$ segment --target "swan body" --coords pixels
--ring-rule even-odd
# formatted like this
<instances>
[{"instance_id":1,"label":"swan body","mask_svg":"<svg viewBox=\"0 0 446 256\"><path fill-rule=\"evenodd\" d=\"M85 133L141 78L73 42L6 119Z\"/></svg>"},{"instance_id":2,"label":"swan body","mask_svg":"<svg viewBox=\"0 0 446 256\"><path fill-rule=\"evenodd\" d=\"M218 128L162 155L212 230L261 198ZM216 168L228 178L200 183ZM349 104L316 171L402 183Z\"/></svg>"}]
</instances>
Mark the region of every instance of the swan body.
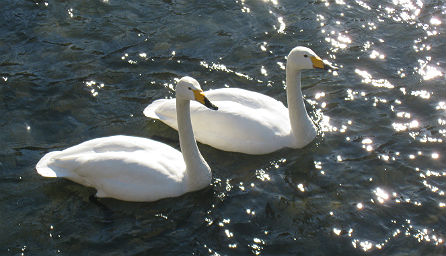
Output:
<instances>
[{"instance_id":1,"label":"swan body","mask_svg":"<svg viewBox=\"0 0 446 256\"><path fill-rule=\"evenodd\" d=\"M168 145L149 139L122 135L93 139L61 151L48 152L37 164L36 169L39 174L45 177L63 177L83 185L96 188L96 197L109 197L127 201L154 201L164 198L180 196L185 193L201 189L209 185L211 180L211 172L208 165L201 155L195 141L190 119L189 100L197 100L211 108L216 109L204 96L198 83L194 78L186 77L179 81L176 89L179 131L181 152Z\"/></svg>"},{"instance_id":2,"label":"swan body","mask_svg":"<svg viewBox=\"0 0 446 256\"><path fill-rule=\"evenodd\" d=\"M291 127L289 121L287 108L280 102L272 98L262 94L251 91L235 88L224 88L205 92L211 102L218 102L219 110L213 118L209 118L209 112L199 104L191 104L191 117L194 129L194 133L197 140L204 143L225 151L241 152L251 154L262 154L275 151L285 146L292 147L293 138L290 135ZM174 99L162 99L154 102L145 109L144 114L149 117L160 120L176 130L177 128L175 109ZM214 128L218 132L209 132Z\"/></svg>"},{"instance_id":3,"label":"swan body","mask_svg":"<svg viewBox=\"0 0 446 256\"><path fill-rule=\"evenodd\" d=\"M327 69L328 67L313 51L305 47L296 47L288 54L286 70L287 94L288 108L281 102L271 97L252 91L236 88L222 88L206 92L207 98L219 106L219 112L213 113L199 104L191 103L191 117L196 138L200 142L225 151L239 152L249 154L267 154L285 147L294 148L301 148L307 145L315 138L317 131L305 108L301 90L300 75L301 70L314 68ZM171 127L177 130L175 99L160 99L147 106L144 111L145 116L162 121Z\"/></svg>"},{"instance_id":4,"label":"swan body","mask_svg":"<svg viewBox=\"0 0 446 256\"><path fill-rule=\"evenodd\" d=\"M178 196L185 193L187 189L184 182L186 166L179 151L165 144L150 139L119 135L90 140L62 151L49 152L39 162L36 167L39 174L46 177L63 177L83 185L97 189L96 197L110 197L128 201L153 201L161 198Z\"/></svg>"}]
</instances>

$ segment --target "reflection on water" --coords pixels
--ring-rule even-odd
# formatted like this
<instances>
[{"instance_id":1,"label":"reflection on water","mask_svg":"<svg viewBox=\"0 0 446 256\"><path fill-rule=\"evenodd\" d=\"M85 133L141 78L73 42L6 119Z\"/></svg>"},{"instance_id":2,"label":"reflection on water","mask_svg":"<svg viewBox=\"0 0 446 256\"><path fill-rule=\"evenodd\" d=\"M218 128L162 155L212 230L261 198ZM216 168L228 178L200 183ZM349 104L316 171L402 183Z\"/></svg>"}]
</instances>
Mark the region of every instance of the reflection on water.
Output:
<instances>
[{"instance_id":1,"label":"reflection on water","mask_svg":"<svg viewBox=\"0 0 446 256\"><path fill-rule=\"evenodd\" d=\"M445 33L446 5L440 1L403 0L373 1L347 0L298 2L289 0L188 1L26 1L6 0L0 11L0 115L0 203L4 213L0 224L7 232L0 235L0 255L47 254L82 254L245 255L302 255L312 251L327 254L443 255L446 251L445 139L446 135ZM200 148L213 169L214 179L210 188L183 196L153 203L135 204L105 199L98 204L88 199L95 191L63 180L42 179L34 172L35 163L48 151L61 149L91 138L116 134L152 137L178 148L177 133L161 123L146 119L141 112L147 104L159 98L174 97L174 84L180 76L192 75L200 82L204 90L226 87L238 87L265 93L285 103L285 57L295 45L309 46L319 55L333 63L340 70L327 72L313 70L303 72L303 91L309 113L320 131L314 143L301 150L284 150L265 156L252 156L222 152L200 144Z\"/></svg>"}]
</instances>

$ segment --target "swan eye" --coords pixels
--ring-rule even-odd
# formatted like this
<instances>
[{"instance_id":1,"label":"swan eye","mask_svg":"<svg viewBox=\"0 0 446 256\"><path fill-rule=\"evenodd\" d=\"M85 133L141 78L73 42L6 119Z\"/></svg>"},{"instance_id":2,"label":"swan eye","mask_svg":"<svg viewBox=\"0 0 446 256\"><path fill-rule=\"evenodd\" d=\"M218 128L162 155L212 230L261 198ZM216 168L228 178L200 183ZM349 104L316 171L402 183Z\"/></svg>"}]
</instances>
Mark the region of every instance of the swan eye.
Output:
<instances>
[{"instance_id":1,"label":"swan eye","mask_svg":"<svg viewBox=\"0 0 446 256\"><path fill-rule=\"evenodd\" d=\"M188 90L192 90L192 88L190 87L188 87Z\"/></svg>"},{"instance_id":2,"label":"swan eye","mask_svg":"<svg viewBox=\"0 0 446 256\"><path fill-rule=\"evenodd\" d=\"M303 56L306 58L309 56L306 54Z\"/></svg>"}]
</instances>

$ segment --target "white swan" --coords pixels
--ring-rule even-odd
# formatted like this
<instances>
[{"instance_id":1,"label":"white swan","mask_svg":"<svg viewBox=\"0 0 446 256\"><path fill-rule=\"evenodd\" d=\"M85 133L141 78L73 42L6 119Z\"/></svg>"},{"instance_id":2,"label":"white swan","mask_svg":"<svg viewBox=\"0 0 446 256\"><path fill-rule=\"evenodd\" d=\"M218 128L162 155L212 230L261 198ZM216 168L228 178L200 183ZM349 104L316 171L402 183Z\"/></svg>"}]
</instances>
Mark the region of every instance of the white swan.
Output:
<instances>
[{"instance_id":1,"label":"white swan","mask_svg":"<svg viewBox=\"0 0 446 256\"><path fill-rule=\"evenodd\" d=\"M98 197L109 197L127 201L153 201L164 198L180 196L185 193L201 189L209 185L211 181L211 171L208 165L201 155L195 140L190 117L190 100L195 100L213 109L217 109L204 95L199 84L194 78L185 77L179 80L176 89L176 102L178 114L179 138L182 153L175 149L165 144L149 139L122 135L93 139L67 149L48 153L37 163L36 168L39 174L46 177L63 177L83 185L96 188Z\"/></svg>"},{"instance_id":2,"label":"white swan","mask_svg":"<svg viewBox=\"0 0 446 256\"><path fill-rule=\"evenodd\" d=\"M252 154L266 154L285 147L296 148L302 148L313 140L317 134L316 129L305 108L301 87L301 70L314 68L327 69L332 66L323 62L311 49L304 47L297 47L292 49L287 58L286 71L287 99L288 109L280 102L266 95L246 90L234 88L225 88L207 91L206 95L210 100L219 106L219 110L215 114L198 104L191 104L191 116L196 139L201 142L222 150ZM162 99L155 101L144 109L144 113L147 117L158 119L177 130L175 107L175 99Z\"/></svg>"}]
</instances>

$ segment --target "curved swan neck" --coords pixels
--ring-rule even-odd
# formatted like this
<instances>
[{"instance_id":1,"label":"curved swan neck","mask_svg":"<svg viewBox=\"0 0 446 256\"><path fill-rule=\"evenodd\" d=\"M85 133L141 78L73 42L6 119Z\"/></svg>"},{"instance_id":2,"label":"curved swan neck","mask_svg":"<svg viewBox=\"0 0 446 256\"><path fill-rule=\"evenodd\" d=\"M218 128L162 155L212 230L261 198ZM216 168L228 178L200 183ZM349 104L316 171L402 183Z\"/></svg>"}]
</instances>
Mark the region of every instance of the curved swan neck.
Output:
<instances>
[{"instance_id":1,"label":"curved swan neck","mask_svg":"<svg viewBox=\"0 0 446 256\"><path fill-rule=\"evenodd\" d=\"M295 147L302 147L306 145L313 140L316 135L316 129L306 110L302 93L301 88L301 72L302 71L290 68L287 64L286 71L286 80L287 102L289 111L289 115L292 132L294 136L295 140Z\"/></svg>"},{"instance_id":2,"label":"curved swan neck","mask_svg":"<svg viewBox=\"0 0 446 256\"><path fill-rule=\"evenodd\" d=\"M211 177L210 169L208 165L202 156L199 150L195 139L191 121L190 112L190 100L181 100L177 98L176 102L178 129L179 134L180 146L186 166L186 170L188 177L189 185L196 188L204 186L209 184Z\"/></svg>"}]
</instances>

